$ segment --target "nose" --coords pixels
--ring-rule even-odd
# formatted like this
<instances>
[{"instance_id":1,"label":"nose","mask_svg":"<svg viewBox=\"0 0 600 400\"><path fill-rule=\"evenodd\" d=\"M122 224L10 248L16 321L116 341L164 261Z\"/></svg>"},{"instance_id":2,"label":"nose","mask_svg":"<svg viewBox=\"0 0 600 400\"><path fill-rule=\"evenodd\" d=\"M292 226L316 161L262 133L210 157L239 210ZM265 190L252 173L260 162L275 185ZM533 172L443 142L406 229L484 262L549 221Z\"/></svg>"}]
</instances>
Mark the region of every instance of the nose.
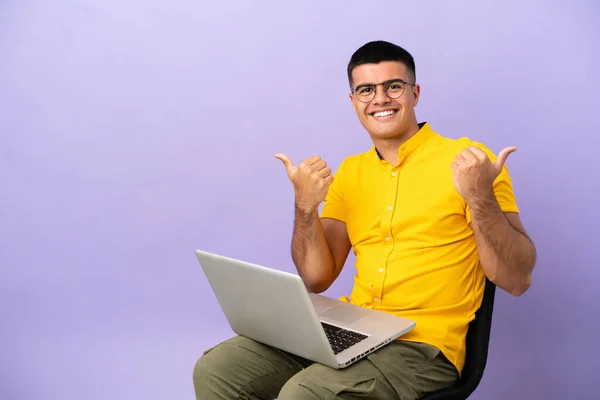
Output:
<instances>
[{"instance_id":1,"label":"nose","mask_svg":"<svg viewBox=\"0 0 600 400\"><path fill-rule=\"evenodd\" d=\"M375 90L375 96L373 100L373 103L379 105L389 103L390 99L387 95L385 88L383 85L378 85Z\"/></svg>"}]
</instances>

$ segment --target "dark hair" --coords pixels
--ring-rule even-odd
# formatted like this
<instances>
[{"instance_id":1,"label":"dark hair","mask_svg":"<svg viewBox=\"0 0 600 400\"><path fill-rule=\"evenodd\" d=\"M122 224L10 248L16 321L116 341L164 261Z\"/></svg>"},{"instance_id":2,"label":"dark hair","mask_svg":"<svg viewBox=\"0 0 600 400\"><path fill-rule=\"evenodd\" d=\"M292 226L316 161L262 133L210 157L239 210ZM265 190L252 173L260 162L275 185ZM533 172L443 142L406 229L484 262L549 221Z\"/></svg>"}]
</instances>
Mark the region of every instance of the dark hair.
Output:
<instances>
[{"instance_id":1,"label":"dark hair","mask_svg":"<svg viewBox=\"0 0 600 400\"><path fill-rule=\"evenodd\" d=\"M374 63L376 64L385 61L396 61L404 63L411 75L412 83L415 83L416 77L415 63L413 57L408 51L401 47L392 43L385 41L372 41L365 44L355 51L351 58L347 68L348 79L351 87L353 83L352 76L352 72L354 68L360 65Z\"/></svg>"}]
</instances>

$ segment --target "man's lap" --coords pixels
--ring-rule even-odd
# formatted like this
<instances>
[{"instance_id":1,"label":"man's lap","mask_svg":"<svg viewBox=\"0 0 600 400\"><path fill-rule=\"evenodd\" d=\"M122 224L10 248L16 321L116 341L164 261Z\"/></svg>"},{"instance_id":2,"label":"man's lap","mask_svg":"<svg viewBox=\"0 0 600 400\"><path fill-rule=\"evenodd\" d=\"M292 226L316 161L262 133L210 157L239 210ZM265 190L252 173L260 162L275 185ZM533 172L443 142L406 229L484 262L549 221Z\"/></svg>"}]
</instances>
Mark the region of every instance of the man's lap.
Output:
<instances>
[{"instance_id":1,"label":"man's lap","mask_svg":"<svg viewBox=\"0 0 600 400\"><path fill-rule=\"evenodd\" d=\"M298 399L371 398L389 399L393 398L412 399L420 397L424 393L452 385L458 376L455 369L445 358L437 348L425 344L396 341L382 348L363 359L344 369L336 370L301 358L243 337L237 336L220 344L205 352L196 365L194 372L194 384L197 398L211 399L265 399L278 397L279 400Z\"/></svg>"}]
</instances>

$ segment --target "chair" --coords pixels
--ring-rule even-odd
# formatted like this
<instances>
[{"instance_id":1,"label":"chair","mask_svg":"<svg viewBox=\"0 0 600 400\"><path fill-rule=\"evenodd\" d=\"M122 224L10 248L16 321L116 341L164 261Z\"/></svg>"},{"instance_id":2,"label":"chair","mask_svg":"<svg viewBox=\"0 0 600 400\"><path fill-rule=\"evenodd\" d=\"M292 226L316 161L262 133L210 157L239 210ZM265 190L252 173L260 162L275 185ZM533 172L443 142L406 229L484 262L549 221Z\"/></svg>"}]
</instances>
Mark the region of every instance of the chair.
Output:
<instances>
[{"instance_id":1,"label":"chair","mask_svg":"<svg viewBox=\"0 0 600 400\"><path fill-rule=\"evenodd\" d=\"M469 324L466 340L466 358L463 372L459 381L454 386L427 394L420 399L422 400L465 400L472 394L479 384L484 372L487 360L489 340L490 336L495 293L496 286L486 278L486 281L482 303L475 315L475 319Z\"/></svg>"}]
</instances>

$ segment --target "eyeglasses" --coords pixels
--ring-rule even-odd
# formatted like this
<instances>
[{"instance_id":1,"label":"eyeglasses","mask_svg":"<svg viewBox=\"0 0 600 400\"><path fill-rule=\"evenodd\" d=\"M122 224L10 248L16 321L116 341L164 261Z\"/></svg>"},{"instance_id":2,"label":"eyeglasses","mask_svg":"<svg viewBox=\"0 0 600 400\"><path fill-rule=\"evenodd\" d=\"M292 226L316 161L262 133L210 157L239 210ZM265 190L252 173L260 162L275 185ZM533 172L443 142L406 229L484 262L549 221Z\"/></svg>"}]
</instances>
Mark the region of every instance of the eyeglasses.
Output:
<instances>
[{"instance_id":1,"label":"eyeglasses","mask_svg":"<svg viewBox=\"0 0 600 400\"><path fill-rule=\"evenodd\" d=\"M360 85L350 91L358 98L358 100L364 103L368 103L374 99L376 92L376 87L382 85L385 93L389 98L394 99L401 97L404 92L407 85L415 86L415 84L406 82L401 79L394 79L376 84L366 84Z\"/></svg>"}]
</instances>

